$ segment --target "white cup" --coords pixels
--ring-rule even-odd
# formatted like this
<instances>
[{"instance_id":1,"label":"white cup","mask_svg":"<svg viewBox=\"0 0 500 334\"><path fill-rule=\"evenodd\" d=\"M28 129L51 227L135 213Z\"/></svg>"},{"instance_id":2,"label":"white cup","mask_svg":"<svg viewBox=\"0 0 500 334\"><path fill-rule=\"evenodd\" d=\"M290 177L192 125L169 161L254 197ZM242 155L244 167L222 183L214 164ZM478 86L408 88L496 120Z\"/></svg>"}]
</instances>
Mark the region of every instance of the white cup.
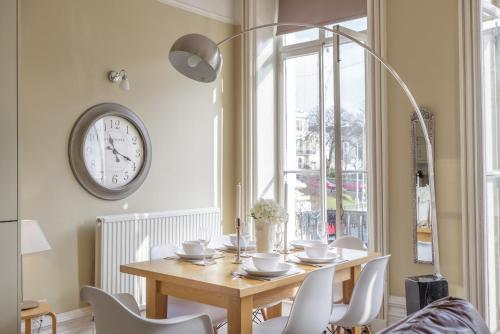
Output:
<instances>
[{"instance_id":1,"label":"white cup","mask_svg":"<svg viewBox=\"0 0 500 334\"><path fill-rule=\"evenodd\" d=\"M279 254L269 253L257 253L252 256L253 263L255 267L259 270L264 271L271 271L277 268L278 265L280 261L281 256Z\"/></svg>"},{"instance_id":2,"label":"white cup","mask_svg":"<svg viewBox=\"0 0 500 334\"><path fill-rule=\"evenodd\" d=\"M233 246L237 246L237 234L229 234L229 238L230 242ZM241 233L240 238L240 246L243 247L242 235L245 234L245 235L249 235L249 233Z\"/></svg>"},{"instance_id":3,"label":"white cup","mask_svg":"<svg viewBox=\"0 0 500 334\"><path fill-rule=\"evenodd\" d=\"M320 240L308 240L304 242L304 245L309 245L324 244L324 241Z\"/></svg>"},{"instance_id":4,"label":"white cup","mask_svg":"<svg viewBox=\"0 0 500 334\"><path fill-rule=\"evenodd\" d=\"M327 256L328 252L328 244L324 243L318 244L320 243L315 243L313 244L308 244L304 245L304 249L307 256L311 258L324 258Z\"/></svg>"},{"instance_id":5,"label":"white cup","mask_svg":"<svg viewBox=\"0 0 500 334\"><path fill-rule=\"evenodd\" d=\"M188 255L199 255L203 253L203 248L199 241L186 241L182 243L182 245L184 252Z\"/></svg>"}]
</instances>

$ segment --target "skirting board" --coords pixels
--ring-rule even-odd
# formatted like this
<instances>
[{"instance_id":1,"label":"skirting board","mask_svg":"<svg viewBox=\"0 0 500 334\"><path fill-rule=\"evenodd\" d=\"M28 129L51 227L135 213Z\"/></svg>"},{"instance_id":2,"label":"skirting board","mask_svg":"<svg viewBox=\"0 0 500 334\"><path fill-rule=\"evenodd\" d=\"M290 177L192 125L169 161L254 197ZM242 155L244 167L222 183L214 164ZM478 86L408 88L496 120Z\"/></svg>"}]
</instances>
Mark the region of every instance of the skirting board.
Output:
<instances>
[{"instance_id":1,"label":"skirting board","mask_svg":"<svg viewBox=\"0 0 500 334\"><path fill-rule=\"evenodd\" d=\"M59 327L71 322L74 322L78 320L82 322L85 321L91 322L92 318L92 311L90 307L85 307L83 308L77 309L67 312L57 314L57 323ZM390 296L388 303L388 323L391 324L396 322L406 317L406 303L404 297ZM44 317L42 331L49 329L51 325L49 317ZM291 302L285 301L284 304L284 311L287 311L291 306ZM373 324L378 330L384 327L381 321ZM39 323L35 321L33 323L33 329L38 329ZM24 321L22 324L22 333L24 333Z\"/></svg>"}]
</instances>

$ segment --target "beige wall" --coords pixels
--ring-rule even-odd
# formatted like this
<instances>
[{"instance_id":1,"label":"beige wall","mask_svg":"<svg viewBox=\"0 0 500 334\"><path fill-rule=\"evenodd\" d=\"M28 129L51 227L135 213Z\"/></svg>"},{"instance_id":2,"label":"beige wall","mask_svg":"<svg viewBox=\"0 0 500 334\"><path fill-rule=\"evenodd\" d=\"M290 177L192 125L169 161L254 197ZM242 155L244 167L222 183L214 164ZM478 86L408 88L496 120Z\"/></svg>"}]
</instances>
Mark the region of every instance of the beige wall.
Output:
<instances>
[{"instance_id":1,"label":"beige wall","mask_svg":"<svg viewBox=\"0 0 500 334\"><path fill-rule=\"evenodd\" d=\"M435 155L437 200L442 271L449 281L451 295L463 296L460 178L459 131L458 1L454 0L387 0L387 59L396 68L412 90L419 104L435 114L436 124ZM404 296L404 278L411 275L433 273L433 266L413 263L412 229L411 225L413 214L411 202L412 190L410 143L410 117L411 107L395 83L390 79L388 87L389 137L389 231L389 247L392 254L390 269L390 295Z\"/></svg>"},{"instance_id":2,"label":"beige wall","mask_svg":"<svg viewBox=\"0 0 500 334\"><path fill-rule=\"evenodd\" d=\"M79 307L79 287L93 282L94 268L94 222L97 215L131 212L142 212L215 206L213 127L214 117L224 114L224 147L225 189L234 189L235 96L238 92L234 89L232 45L223 50L225 57L223 79L213 84L201 84L182 77L168 64L168 51L173 41L181 35L190 32L202 32L217 40L232 33L233 26L170 7L153 0L21 0L20 65L20 148L21 218L38 219L52 247L50 252L24 257L24 298L48 299L59 313ZM88 194L75 180L68 163L67 152L68 138L73 125L82 112L93 105L102 102L116 102L128 106L142 118L148 128L153 144L153 162L148 178L139 190L127 199L111 202L98 199ZM107 70L125 68L129 75L131 90L125 93L106 80ZM233 216L234 203L232 194L226 191L224 218ZM216 89L217 102L211 101Z\"/></svg>"}]
</instances>

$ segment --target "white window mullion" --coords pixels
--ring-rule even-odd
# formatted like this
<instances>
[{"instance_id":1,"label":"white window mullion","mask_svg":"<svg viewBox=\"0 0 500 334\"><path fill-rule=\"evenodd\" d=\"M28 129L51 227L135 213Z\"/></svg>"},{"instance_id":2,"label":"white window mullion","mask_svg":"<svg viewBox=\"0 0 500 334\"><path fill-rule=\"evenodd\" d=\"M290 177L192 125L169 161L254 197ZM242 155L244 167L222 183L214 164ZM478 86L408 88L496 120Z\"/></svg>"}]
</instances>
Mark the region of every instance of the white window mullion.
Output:
<instances>
[{"instance_id":1,"label":"white window mullion","mask_svg":"<svg viewBox=\"0 0 500 334\"><path fill-rule=\"evenodd\" d=\"M319 98L320 124L320 178L321 182L320 186L321 192L321 207L320 205L321 212L321 216L320 223L324 225L325 232L327 231L327 200L326 177L326 171L325 138L325 125L324 90L324 64L323 59L324 55L323 51L324 47L322 45L318 53L319 53ZM326 232L325 235L326 240L328 240L328 236Z\"/></svg>"},{"instance_id":2,"label":"white window mullion","mask_svg":"<svg viewBox=\"0 0 500 334\"><path fill-rule=\"evenodd\" d=\"M340 67L339 58L340 50L339 35L334 36L333 50L332 54L333 58L334 97L333 101L334 105L334 116L335 138L334 142L335 144L335 168L336 192L335 190L336 198L336 218L335 222L336 226L336 238L343 236L344 232L342 226L343 209L342 206L342 175L341 154L342 150L341 145L341 122L340 87Z\"/></svg>"}]
</instances>

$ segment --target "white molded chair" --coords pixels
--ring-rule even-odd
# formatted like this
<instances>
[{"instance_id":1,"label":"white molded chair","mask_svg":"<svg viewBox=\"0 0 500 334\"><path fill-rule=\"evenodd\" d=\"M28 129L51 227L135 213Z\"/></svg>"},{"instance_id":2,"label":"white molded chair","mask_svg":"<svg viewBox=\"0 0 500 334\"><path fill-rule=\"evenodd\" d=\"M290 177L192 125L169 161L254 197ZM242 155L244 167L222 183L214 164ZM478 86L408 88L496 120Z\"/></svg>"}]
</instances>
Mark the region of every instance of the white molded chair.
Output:
<instances>
[{"instance_id":1,"label":"white molded chair","mask_svg":"<svg viewBox=\"0 0 500 334\"><path fill-rule=\"evenodd\" d=\"M344 248L358 250L367 250L365 243L361 239L351 236L343 236L333 241L330 246L338 248ZM343 298L343 287L342 283L334 283L334 303L341 303Z\"/></svg>"},{"instance_id":2,"label":"white molded chair","mask_svg":"<svg viewBox=\"0 0 500 334\"><path fill-rule=\"evenodd\" d=\"M253 325L253 334L307 334L305 333L317 334L322 333L327 325L330 317L333 302L332 295L332 283L335 271L335 266L327 266L313 271L309 273L301 285L295 299L288 317L279 317L264 321L260 324ZM226 333L226 327L221 332Z\"/></svg>"},{"instance_id":3,"label":"white molded chair","mask_svg":"<svg viewBox=\"0 0 500 334\"><path fill-rule=\"evenodd\" d=\"M362 270L354 288L349 305L341 304L334 304L332 313L330 319L330 324L343 328L351 328L357 326L365 327L366 331L370 333L368 326L376 317L379 312L383 299L385 275L388 262L390 255L387 255L368 262Z\"/></svg>"},{"instance_id":4,"label":"white molded chair","mask_svg":"<svg viewBox=\"0 0 500 334\"><path fill-rule=\"evenodd\" d=\"M344 236L337 239L330 244L333 247L341 248L345 248L359 250L367 250L367 248L363 241L361 239L351 236Z\"/></svg>"},{"instance_id":5,"label":"white molded chair","mask_svg":"<svg viewBox=\"0 0 500 334\"><path fill-rule=\"evenodd\" d=\"M221 325L225 323L227 318L227 314L226 309L213 306L170 296L168 298L167 314L166 317L169 318L188 315L191 314L208 314L212 320L213 325L216 330ZM155 260L173 256L175 256L176 245L167 244L165 245L155 246L150 249L150 259Z\"/></svg>"},{"instance_id":6,"label":"white molded chair","mask_svg":"<svg viewBox=\"0 0 500 334\"><path fill-rule=\"evenodd\" d=\"M140 316L139 308L133 296L126 294L120 294L116 296L111 295L98 288L87 286L81 288L80 296L81 300L90 303L94 314L96 334L169 334L188 333L213 334L212 324L208 315L193 315L161 320L144 318Z\"/></svg>"}]
</instances>

